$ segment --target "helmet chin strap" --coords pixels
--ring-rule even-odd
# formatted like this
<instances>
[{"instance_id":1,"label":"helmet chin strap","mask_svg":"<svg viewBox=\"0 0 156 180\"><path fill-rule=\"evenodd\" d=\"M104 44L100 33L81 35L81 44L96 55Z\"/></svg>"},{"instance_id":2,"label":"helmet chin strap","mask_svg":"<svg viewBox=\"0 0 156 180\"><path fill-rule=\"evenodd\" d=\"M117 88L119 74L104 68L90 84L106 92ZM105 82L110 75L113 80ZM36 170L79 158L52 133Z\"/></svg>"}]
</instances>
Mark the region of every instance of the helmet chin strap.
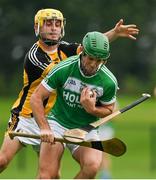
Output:
<instances>
[{"instance_id":1,"label":"helmet chin strap","mask_svg":"<svg viewBox=\"0 0 156 180\"><path fill-rule=\"evenodd\" d=\"M43 41L47 46L51 46L56 45L60 43L61 37L57 40L53 40L45 38L43 38L39 33L39 39Z\"/></svg>"},{"instance_id":2,"label":"helmet chin strap","mask_svg":"<svg viewBox=\"0 0 156 180\"><path fill-rule=\"evenodd\" d=\"M53 40L42 38L40 38L47 46L51 46L59 44L60 40L61 39L57 40Z\"/></svg>"}]
</instances>

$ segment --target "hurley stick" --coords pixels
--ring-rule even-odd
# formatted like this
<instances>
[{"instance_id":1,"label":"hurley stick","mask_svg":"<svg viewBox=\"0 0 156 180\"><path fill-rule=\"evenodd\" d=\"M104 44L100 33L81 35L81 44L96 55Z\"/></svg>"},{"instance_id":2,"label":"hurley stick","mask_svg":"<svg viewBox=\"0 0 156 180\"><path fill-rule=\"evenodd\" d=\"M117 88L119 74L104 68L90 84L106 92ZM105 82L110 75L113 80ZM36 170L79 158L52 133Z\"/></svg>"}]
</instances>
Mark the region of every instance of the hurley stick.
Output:
<instances>
[{"instance_id":1,"label":"hurley stick","mask_svg":"<svg viewBox=\"0 0 156 180\"><path fill-rule=\"evenodd\" d=\"M95 122L91 123L88 125L82 128L77 128L65 131L64 136L64 138L72 142L79 142L83 141L87 133L91 131L93 129L107 122L113 118L119 115L120 114L125 112L131 109L151 97L151 95L149 94L142 94L142 97L130 104L120 110L117 111Z\"/></svg>"},{"instance_id":2,"label":"hurley stick","mask_svg":"<svg viewBox=\"0 0 156 180\"><path fill-rule=\"evenodd\" d=\"M117 157L123 155L126 151L126 144L125 146L124 142L117 138L113 138L108 140L102 141L89 141L75 142L71 142L63 138L55 138L55 141L63 143L70 143L82 146L93 148L107 153ZM39 139L42 137L39 135L31 134L18 132L10 131L8 133L11 139L12 139L17 136L21 137L30 138Z\"/></svg>"}]
</instances>

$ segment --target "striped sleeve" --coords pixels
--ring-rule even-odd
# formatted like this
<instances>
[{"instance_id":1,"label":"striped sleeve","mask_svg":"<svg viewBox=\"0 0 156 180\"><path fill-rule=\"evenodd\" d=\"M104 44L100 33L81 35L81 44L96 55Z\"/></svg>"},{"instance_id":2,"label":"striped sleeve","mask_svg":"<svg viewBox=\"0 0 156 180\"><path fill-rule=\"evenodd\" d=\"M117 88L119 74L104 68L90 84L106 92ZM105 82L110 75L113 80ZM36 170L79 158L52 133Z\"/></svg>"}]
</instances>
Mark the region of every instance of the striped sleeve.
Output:
<instances>
[{"instance_id":1,"label":"striped sleeve","mask_svg":"<svg viewBox=\"0 0 156 180\"><path fill-rule=\"evenodd\" d=\"M47 61L47 58L43 52L41 53L37 44L35 43L32 47L28 53L28 57L30 61L33 65L38 67L43 70L47 68L46 67L49 65L49 61Z\"/></svg>"},{"instance_id":2,"label":"striped sleeve","mask_svg":"<svg viewBox=\"0 0 156 180\"><path fill-rule=\"evenodd\" d=\"M44 52L40 49L36 43L32 46L32 47L28 52L25 57L24 63L24 67L26 74L27 72L28 79L30 83L37 79L41 77L43 72L46 71L46 70L50 64L50 61Z\"/></svg>"}]
</instances>

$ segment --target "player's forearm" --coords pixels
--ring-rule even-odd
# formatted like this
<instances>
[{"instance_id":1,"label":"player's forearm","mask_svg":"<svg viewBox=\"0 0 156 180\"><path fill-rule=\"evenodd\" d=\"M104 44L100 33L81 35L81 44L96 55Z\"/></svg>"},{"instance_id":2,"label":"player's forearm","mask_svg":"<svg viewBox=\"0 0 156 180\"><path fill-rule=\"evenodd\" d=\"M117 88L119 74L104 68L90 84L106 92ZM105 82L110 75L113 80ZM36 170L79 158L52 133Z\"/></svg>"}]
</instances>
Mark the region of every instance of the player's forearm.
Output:
<instances>
[{"instance_id":1,"label":"player's forearm","mask_svg":"<svg viewBox=\"0 0 156 180\"><path fill-rule=\"evenodd\" d=\"M110 42L111 42L117 39L118 38L118 34L116 32L114 28L105 33L103 34L106 35L108 37L109 41Z\"/></svg>"},{"instance_id":2,"label":"player's forearm","mask_svg":"<svg viewBox=\"0 0 156 180\"><path fill-rule=\"evenodd\" d=\"M89 112L89 113L97 117L102 118L112 113L113 111L113 109L112 108L104 107L96 107Z\"/></svg>"},{"instance_id":3,"label":"player's forearm","mask_svg":"<svg viewBox=\"0 0 156 180\"><path fill-rule=\"evenodd\" d=\"M41 99L34 94L31 96L31 100L30 102L33 113L33 117L34 116L36 121L38 125L41 130L45 129L49 129L49 126L45 116L44 108L42 99Z\"/></svg>"}]
</instances>

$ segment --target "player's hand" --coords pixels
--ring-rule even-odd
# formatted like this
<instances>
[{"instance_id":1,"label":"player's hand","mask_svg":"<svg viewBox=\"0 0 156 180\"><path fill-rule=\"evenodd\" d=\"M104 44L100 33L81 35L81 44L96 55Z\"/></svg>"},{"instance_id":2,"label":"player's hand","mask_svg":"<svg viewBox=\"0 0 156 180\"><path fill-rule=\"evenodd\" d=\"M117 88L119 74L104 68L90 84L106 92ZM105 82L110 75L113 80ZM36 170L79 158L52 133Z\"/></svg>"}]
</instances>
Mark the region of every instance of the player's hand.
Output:
<instances>
[{"instance_id":1,"label":"player's hand","mask_svg":"<svg viewBox=\"0 0 156 180\"><path fill-rule=\"evenodd\" d=\"M83 107L87 112L92 114L94 112L96 101L96 93L95 91L91 91L90 88L87 87L83 89L81 93L80 100L80 102Z\"/></svg>"},{"instance_id":2,"label":"player's hand","mask_svg":"<svg viewBox=\"0 0 156 180\"><path fill-rule=\"evenodd\" d=\"M51 130L49 129L41 129L41 140L42 142L46 142L52 144L54 144L54 136Z\"/></svg>"},{"instance_id":3,"label":"player's hand","mask_svg":"<svg viewBox=\"0 0 156 180\"><path fill-rule=\"evenodd\" d=\"M119 37L127 37L133 40L137 40L136 39L135 35L138 35L139 31L139 30L135 24L124 25L123 23L124 23L123 19L120 19L119 21L115 26L114 30L118 38Z\"/></svg>"}]
</instances>

